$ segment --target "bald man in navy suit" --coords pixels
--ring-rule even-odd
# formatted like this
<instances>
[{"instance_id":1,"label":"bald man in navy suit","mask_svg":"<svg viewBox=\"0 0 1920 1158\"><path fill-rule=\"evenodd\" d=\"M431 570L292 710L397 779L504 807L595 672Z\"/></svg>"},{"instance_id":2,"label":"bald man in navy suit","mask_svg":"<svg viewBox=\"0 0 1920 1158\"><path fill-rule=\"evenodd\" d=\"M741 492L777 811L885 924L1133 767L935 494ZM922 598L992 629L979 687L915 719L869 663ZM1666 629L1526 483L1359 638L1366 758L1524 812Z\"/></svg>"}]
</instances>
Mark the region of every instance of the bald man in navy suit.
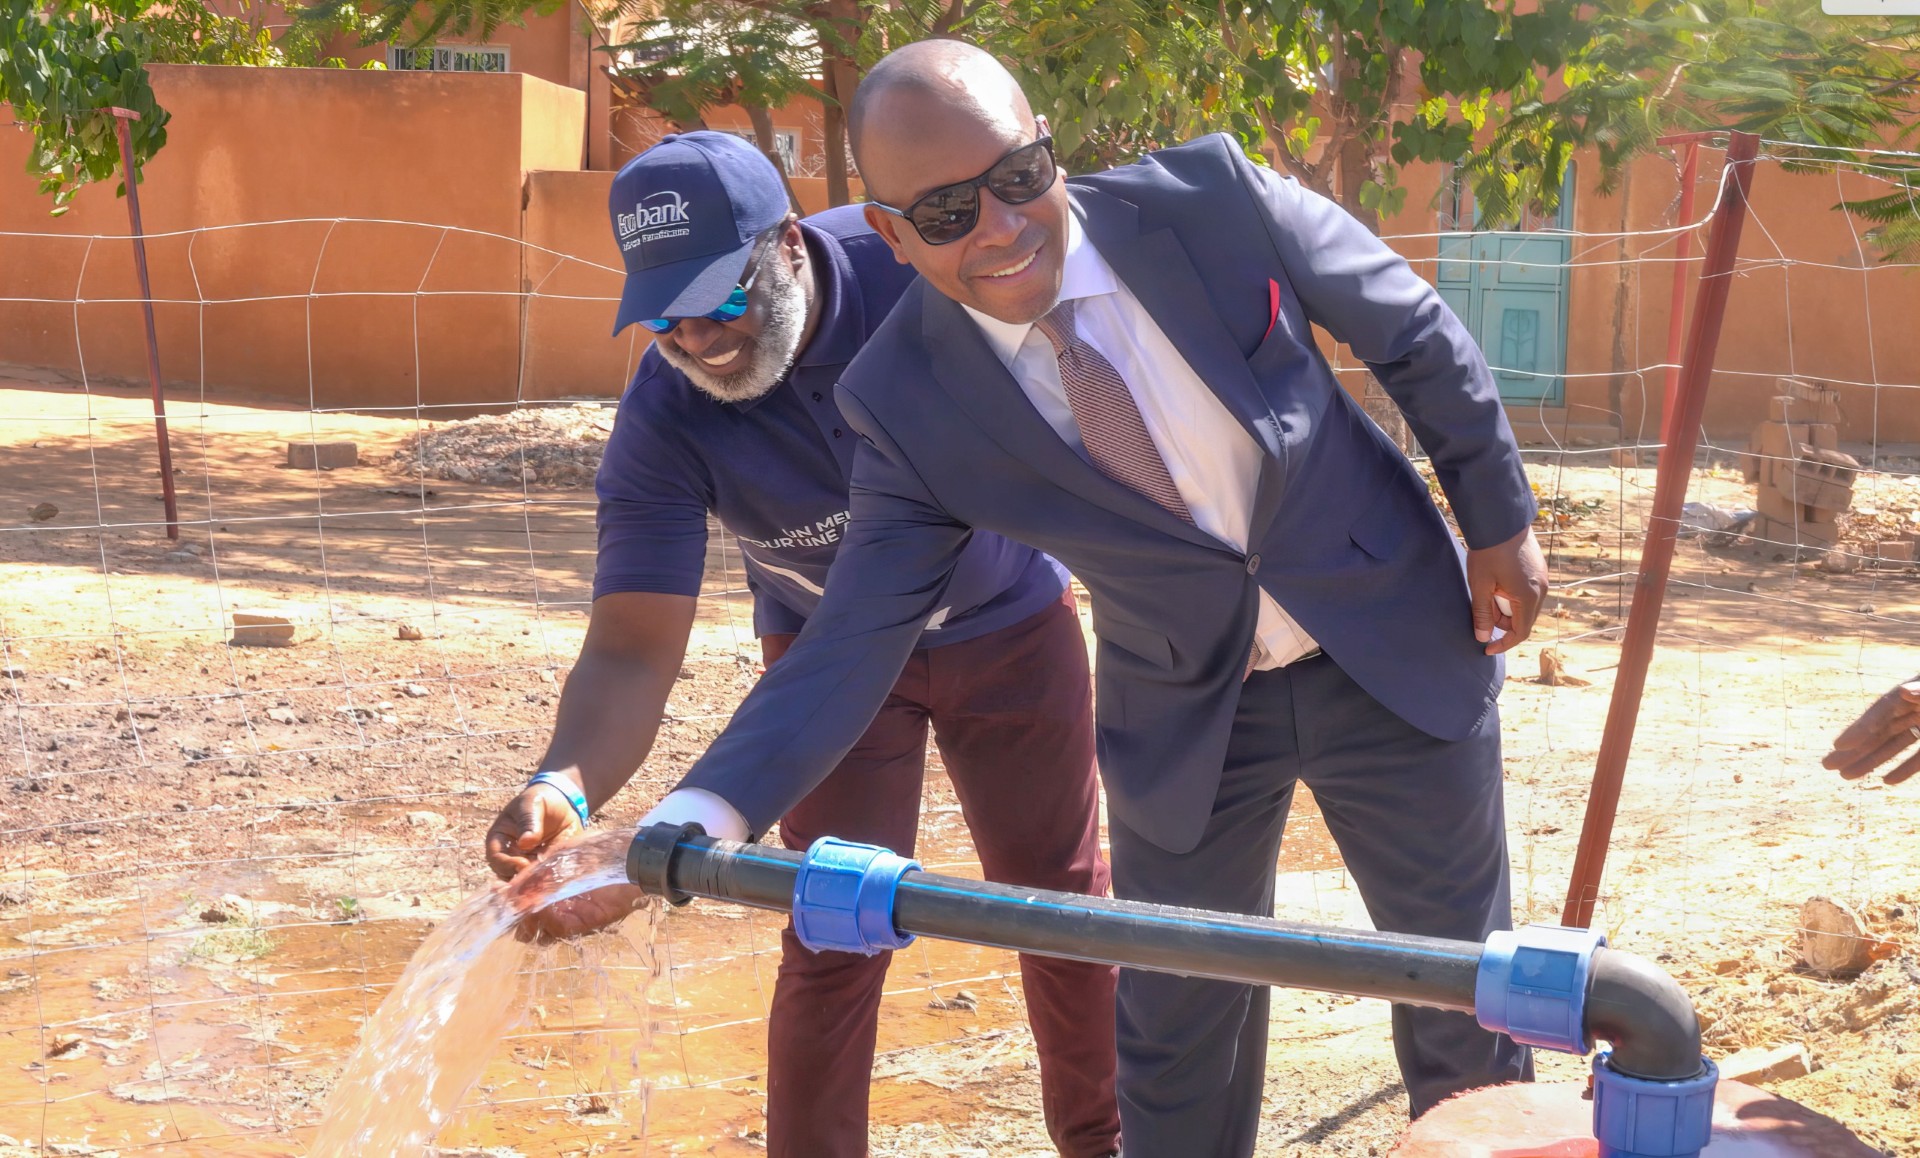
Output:
<instances>
[{"instance_id":1,"label":"bald man in navy suit","mask_svg":"<svg viewBox=\"0 0 1920 1158\"><path fill-rule=\"evenodd\" d=\"M758 834L831 769L880 705L977 530L1031 544L1064 563L1092 594L1099 756L1108 799L1114 892L1122 898L1270 915L1277 854L1295 784L1309 785L1378 928L1476 941L1510 924L1497 708L1504 651L1527 636L1546 589L1544 563L1530 530L1536 507L1491 376L1468 331L1406 263L1334 204L1251 162L1230 138L1212 136L1088 178L1059 181L1043 121L992 57L954 41L928 41L892 53L864 80L853 117L871 224L921 276L840 379L839 406L862 440L853 469L851 523L818 612L653 820L706 816L725 804L736 836ZM1250 1155L1257 1135L1267 1039L1267 990L1123 970L1117 1004L1122 1137L1127 1158ZM1415 1115L1459 1090L1532 1076L1529 1052L1462 1013L1394 1007L1396 1050ZM1371 366L1429 452L1466 542L1454 538L1409 462L1344 392L1312 340L1318 324Z\"/></svg>"}]
</instances>

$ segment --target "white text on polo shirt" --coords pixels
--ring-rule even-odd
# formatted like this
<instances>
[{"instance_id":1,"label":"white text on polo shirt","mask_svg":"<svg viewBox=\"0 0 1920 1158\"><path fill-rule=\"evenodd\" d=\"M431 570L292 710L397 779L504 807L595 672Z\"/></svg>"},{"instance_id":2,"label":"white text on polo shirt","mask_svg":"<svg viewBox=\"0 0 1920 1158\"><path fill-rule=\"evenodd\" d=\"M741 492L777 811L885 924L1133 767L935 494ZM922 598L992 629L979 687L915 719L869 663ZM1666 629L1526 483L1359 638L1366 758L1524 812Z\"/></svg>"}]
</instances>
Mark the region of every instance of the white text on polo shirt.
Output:
<instances>
[{"instance_id":1,"label":"white text on polo shirt","mask_svg":"<svg viewBox=\"0 0 1920 1158\"><path fill-rule=\"evenodd\" d=\"M632 213L620 213L616 215L617 230L623 251L637 244L669 237L685 236L691 231L686 228L665 228L671 226L684 226L691 221L685 199L675 191L660 191L643 198L636 205ZM655 204L648 204L662 198L672 198Z\"/></svg>"},{"instance_id":2,"label":"white text on polo shirt","mask_svg":"<svg viewBox=\"0 0 1920 1158\"><path fill-rule=\"evenodd\" d=\"M766 540L756 540L742 536L742 540L750 545L766 549L778 549L794 547L811 547L828 545L838 541L841 536L840 528L849 520L850 511L843 511L816 522L812 526L781 530L780 536Z\"/></svg>"}]
</instances>

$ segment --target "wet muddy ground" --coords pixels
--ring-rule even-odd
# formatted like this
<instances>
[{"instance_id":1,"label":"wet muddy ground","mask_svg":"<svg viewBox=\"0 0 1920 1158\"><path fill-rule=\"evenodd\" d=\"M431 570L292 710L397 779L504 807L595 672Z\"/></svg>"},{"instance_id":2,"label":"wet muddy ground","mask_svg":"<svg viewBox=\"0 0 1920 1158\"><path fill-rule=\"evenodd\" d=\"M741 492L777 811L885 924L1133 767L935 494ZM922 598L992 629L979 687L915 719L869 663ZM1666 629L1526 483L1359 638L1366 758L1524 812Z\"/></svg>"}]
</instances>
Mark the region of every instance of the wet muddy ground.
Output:
<instances>
[{"instance_id":1,"label":"wet muddy ground","mask_svg":"<svg viewBox=\"0 0 1920 1158\"><path fill-rule=\"evenodd\" d=\"M188 553L175 552L156 526L158 485L140 399L51 388L0 388L0 485L18 510L0 512L0 1154L303 1154L320 1104L364 1021L435 921L487 879L478 842L496 807L532 769L584 626L594 538L588 492L411 480L379 463L416 422L176 402L173 434ZM1920 785L1843 784L1817 765L1828 739L1886 686L1920 668L1920 589L1910 568L1842 573L1682 544L1598 917L1616 946L1658 958L1697 995L1713 1055L1800 1041L1816 1068L1769 1088L1838 1118L1888 1154L1920 1155ZM751 1154L764 1150L762 1046L779 929L775 916L696 903L664 921L655 959L630 936L547 951L526 979L526 1021L499 1045L474 1096L441 1136L444 1154ZM1653 477L1590 455L1532 456L1543 493L1599 502L1555 532L1553 612L1515 656L1503 705L1517 917L1557 921L1619 650L1629 570ZM876 1155L1045 1154L1032 1049L1011 954L921 941L895 960L882 1020L872 1106ZM1276 992L1263 1154L1386 1154L1405 1121L1382 1005L1338 997ZM759 667L735 551L716 535L695 640L653 759L605 821L631 824L715 734ZM1364 925L1366 914L1305 797L1288 831L1277 911L1289 918ZM1797 964L1796 912L1815 893L1851 903L1887 943L1885 958L1856 980L1811 977ZM920 858L945 872L978 872L935 753ZM325 473L286 470L281 445L298 436L357 440L364 465ZM288 614L298 622L291 648L228 647L229 613L247 607ZM1550 686L1531 681L1549 644L1587 684ZM1738 501L1737 474L1700 471L1693 497ZM1543 1076L1576 1077L1583 1062L1543 1057Z\"/></svg>"}]
</instances>

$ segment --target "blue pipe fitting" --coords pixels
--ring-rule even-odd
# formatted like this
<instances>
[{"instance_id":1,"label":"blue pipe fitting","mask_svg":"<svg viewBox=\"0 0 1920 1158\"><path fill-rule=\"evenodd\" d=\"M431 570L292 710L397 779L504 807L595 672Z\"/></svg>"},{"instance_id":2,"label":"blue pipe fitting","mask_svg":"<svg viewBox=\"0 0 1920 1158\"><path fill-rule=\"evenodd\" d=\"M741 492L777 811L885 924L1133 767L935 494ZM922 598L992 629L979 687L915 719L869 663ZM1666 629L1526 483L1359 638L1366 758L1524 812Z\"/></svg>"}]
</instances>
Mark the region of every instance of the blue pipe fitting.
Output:
<instances>
[{"instance_id":1,"label":"blue pipe fitting","mask_svg":"<svg viewBox=\"0 0 1920 1158\"><path fill-rule=\"evenodd\" d=\"M1615 1071L1609 1063L1611 1053L1603 1050L1593 1061L1594 1134L1599 1144L1597 1158L1696 1158L1710 1141L1718 1069L1709 1059L1702 1058L1702 1073L1690 1079L1666 1081L1637 1078Z\"/></svg>"},{"instance_id":2,"label":"blue pipe fitting","mask_svg":"<svg viewBox=\"0 0 1920 1158\"><path fill-rule=\"evenodd\" d=\"M915 936L898 932L893 919L895 892L905 872L919 868L919 863L882 848L824 836L813 843L800 866L794 886L792 912L794 932L809 950L851 952L869 956L911 945Z\"/></svg>"},{"instance_id":3,"label":"blue pipe fitting","mask_svg":"<svg viewBox=\"0 0 1920 1158\"><path fill-rule=\"evenodd\" d=\"M1483 1028L1506 1034L1519 1043L1582 1056L1590 1046L1584 1026L1585 1001L1594 953L1606 943L1604 935L1590 930L1543 925L1493 933L1488 939L1481 958L1475 988L1475 1017Z\"/></svg>"}]
</instances>

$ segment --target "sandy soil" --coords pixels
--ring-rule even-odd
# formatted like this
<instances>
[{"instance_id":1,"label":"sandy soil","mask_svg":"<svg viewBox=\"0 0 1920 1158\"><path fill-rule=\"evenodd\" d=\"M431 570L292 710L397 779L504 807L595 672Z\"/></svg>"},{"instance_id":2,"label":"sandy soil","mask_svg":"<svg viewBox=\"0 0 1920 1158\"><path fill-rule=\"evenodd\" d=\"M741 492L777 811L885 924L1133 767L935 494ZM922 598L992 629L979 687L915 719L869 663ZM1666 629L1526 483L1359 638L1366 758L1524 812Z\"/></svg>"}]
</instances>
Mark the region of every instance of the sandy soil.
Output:
<instances>
[{"instance_id":1,"label":"sandy soil","mask_svg":"<svg viewBox=\"0 0 1920 1158\"><path fill-rule=\"evenodd\" d=\"M491 813L531 768L584 627L594 545L590 491L541 485L419 480L383 463L422 422L174 400L171 413L185 553L165 539L146 403L43 383L0 387L0 785L0 1154L299 1154L356 1031L437 917L487 879L476 850ZM1920 668L1920 589L1909 566L1832 573L1781 549L1713 550L1696 540L1681 544L1597 919L1616 946L1658 959L1697 996L1711 1053L1804 1042L1816 1069L1770 1088L1840 1119L1888 1154L1920 1155L1920 785L1843 784L1817 766L1827 740L1884 687ZM528 1015L442 1138L445 1154L753 1154L765 1148L761 1050L779 926L772 916L698 903L665 920L657 959L624 937L550 951L529 978ZM1591 451L1529 456L1539 490L1581 511L1551 536L1556 597L1535 638L1516 652L1503 705L1517 918L1557 922L1606 710L1653 470L1615 467ZM1014 960L996 951L920 942L894 963L872 1108L876 1155L1046 1154ZM1385 1155L1406 1122L1382 1004L1309 993L1276 992L1263 1155ZM700 625L653 761L608 813L630 823L713 737L759 668L734 550L714 537ZM1280 916L1364 926L1365 914L1310 803L1303 800L1282 856ZM1886 941L1885 958L1859 979L1821 980L1798 967L1796 913L1816 893L1854 904ZM936 757L923 824L922 859L949 872L978 871ZM258 608L297 620L294 647L229 647L229 615ZM356 440L363 465L321 473L284 467L287 439ZM1878 521L1920 505L1920 486L1906 462L1868 482ZM1751 496L1731 464L1697 472L1692 498L1738 507ZM1589 684L1550 687L1532 680L1547 645ZM1584 1061L1543 1056L1542 1079L1576 1079ZM656 964L662 968L645 1014L634 997Z\"/></svg>"}]
</instances>

